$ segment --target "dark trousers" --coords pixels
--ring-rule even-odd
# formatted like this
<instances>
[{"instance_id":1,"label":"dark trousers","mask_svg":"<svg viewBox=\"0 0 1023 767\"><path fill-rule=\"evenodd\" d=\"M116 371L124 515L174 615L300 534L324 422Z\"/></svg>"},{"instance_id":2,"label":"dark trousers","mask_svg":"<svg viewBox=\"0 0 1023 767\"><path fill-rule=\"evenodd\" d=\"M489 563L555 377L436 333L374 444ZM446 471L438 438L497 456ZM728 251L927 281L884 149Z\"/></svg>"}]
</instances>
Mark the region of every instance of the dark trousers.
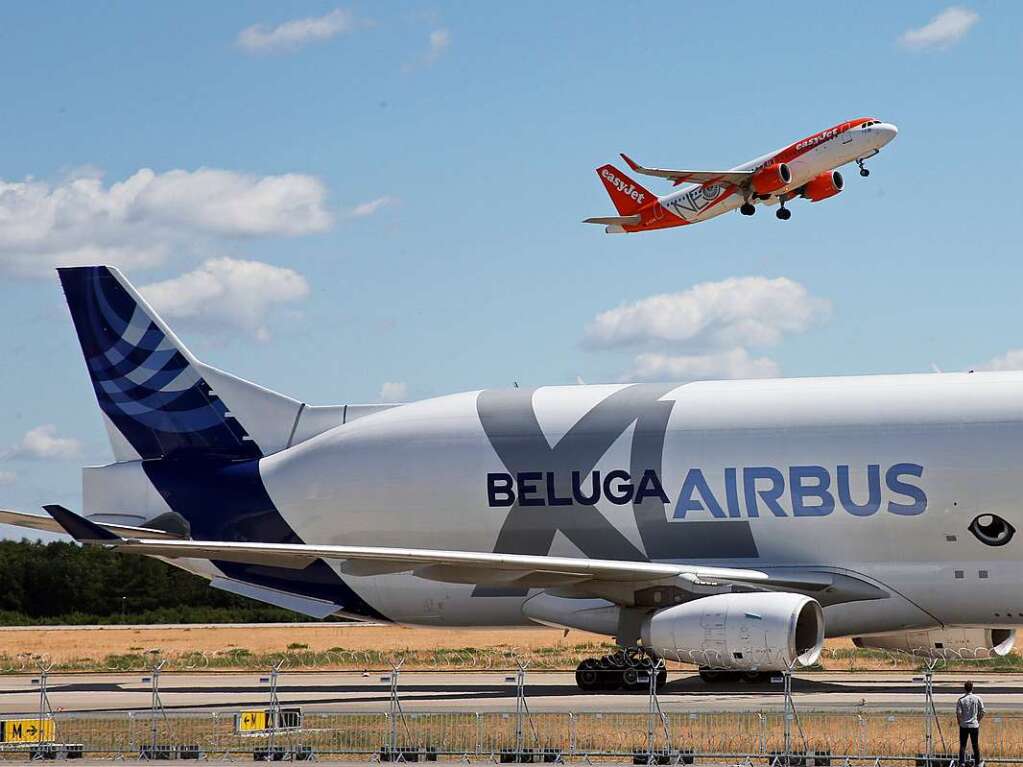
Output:
<instances>
[{"instance_id":1,"label":"dark trousers","mask_svg":"<svg viewBox=\"0 0 1023 767\"><path fill-rule=\"evenodd\" d=\"M960 727L959 748L959 759L958 763L959 767L965 766L965 757L967 738L971 741L974 765L979 765L981 760L978 743L979 728L972 728Z\"/></svg>"}]
</instances>

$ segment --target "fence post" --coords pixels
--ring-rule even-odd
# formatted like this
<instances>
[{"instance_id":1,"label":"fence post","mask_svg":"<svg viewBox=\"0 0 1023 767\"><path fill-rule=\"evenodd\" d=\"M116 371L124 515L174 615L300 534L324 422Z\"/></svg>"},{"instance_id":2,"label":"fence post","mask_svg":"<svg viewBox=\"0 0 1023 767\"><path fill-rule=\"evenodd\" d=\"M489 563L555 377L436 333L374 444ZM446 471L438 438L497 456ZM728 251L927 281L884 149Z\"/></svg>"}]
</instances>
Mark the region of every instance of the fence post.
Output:
<instances>
[{"instance_id":1,"label":"fence post","mask_svg":"<svg viewBox=\"0 0 1023 767\"><path fill-rule=\"evenodd\" d=\"M569 753L574 756L576 752L576 732L577 722L575 712L568 712L569 722Z\"/></svg>"},{"instance_id":2,"label":"fence post","mask_svg":"<svg viewBox=\"0 0 1023 767\"><path fill-rule=\"evenodd\" d=\"M476 725L475 754L478 757L482 755L482 718L480 712L474 712Z\"/></svg>"},{"instance_id":3,"label":"fence post","mask_svg":"<svg viewBox=\"0 0 1023 767\"><path fill-rule=\"evenodd\" d=\"M791 693L791 668L783 670L784 698L784 720L783 724L785 765L788 767L791 765L791 724L794 717L792 696Z\"/></svg>"}]
</instances>

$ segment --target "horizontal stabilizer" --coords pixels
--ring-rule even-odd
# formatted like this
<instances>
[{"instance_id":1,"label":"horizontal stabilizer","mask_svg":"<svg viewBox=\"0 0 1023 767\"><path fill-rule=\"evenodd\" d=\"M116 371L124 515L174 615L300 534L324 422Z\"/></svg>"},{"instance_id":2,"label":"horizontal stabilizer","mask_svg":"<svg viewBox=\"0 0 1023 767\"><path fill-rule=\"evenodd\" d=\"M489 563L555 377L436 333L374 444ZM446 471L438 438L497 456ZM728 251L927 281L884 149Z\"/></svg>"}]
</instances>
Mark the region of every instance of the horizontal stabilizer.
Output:
<instances>
[{"instance_id":1,"label":"horizontal stabilizer","mask_svg":"<svg viewBox=\"0 0 1023 767\"><path fill-rule=\"evenodd\" d=\"M54 517L0 509L0 523L21 528L53 533L63 534L67 532ZM182 537L173 533L158 529L146 527L139 527L109 523L95 523L100 527L116 535L123 537L142 537L150 539L173 539Z\"/></svg>"},{"instance_id":2,"label":"horizontal stabilizer","mask_svg":"<svg viewBox=\"0 0 1023 767\"><path fill-rule=\"evenodd\" d=\"M101 527L97 524L59 505L51 504L43 507L62 528L78 542L100 542L104 543L124 540L119 536Z\"/></svg>"},{"instance_id":3,"label":"horizontal stabilizer","mask_svg":"<svg viewBox=\"0 0 1023 767\"><path fill-rule=\"evenodd\" d=\"M582 223L588 223L612 226L640 225L642 218L640 214L626 216L615 216L593 217L584 219Z\"/></svg>"}]
</instances>

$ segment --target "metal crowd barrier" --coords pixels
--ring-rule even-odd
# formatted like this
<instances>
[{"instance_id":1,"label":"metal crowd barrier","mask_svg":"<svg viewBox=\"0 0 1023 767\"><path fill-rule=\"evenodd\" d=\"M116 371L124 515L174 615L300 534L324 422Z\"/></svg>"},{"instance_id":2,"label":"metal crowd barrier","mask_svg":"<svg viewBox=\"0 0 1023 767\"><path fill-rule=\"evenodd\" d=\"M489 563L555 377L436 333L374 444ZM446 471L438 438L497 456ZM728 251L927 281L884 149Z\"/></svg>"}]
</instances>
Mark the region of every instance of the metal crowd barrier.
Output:
<instances>
[{"instance_id":1,"label":"metal crowd barrier","mask_svg":"<svg viewBox=\"0 0 1023 767\"><path fill-rule=\"evenodd\" d=\"M57 758L205 759L270 758L303 759L356 758L389 761L452 758L498 762L520 760L515 751L532 755L531 761L648 759L652 753L658 763L728 763L784 767L784 715L780 712L659 712L651 752L649 718L647 713L532 713L518 742L516 712L404 712L397 723L389 712L367 713L303 711L301 728L248 734L237 731L235 712L192 713L165 712L154 721L151 712L120 714L54 714L54 742L47 744L0 744L0 759ZM793 739L789 767L833 767L913 763L917 767L949 767L945 757L935 756L929 764L925 758L925 717L919 714L800 712L801 734ZM986 763L1023 763L1023 716L991 714L983 722L981 746ZM959 750L954 717L943 714L935 754L949 754ZM70 754L64 744L73 744Z\"/></svg>"}]
</instances>

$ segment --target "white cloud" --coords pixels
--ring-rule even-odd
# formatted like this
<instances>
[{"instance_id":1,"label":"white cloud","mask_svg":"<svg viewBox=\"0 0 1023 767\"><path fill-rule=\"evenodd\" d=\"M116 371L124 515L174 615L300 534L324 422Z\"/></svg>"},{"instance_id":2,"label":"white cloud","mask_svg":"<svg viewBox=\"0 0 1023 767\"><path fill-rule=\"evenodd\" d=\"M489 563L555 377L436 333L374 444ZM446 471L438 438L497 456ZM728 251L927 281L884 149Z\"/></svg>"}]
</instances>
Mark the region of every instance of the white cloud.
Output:
<instances>
[{"instance_id":1,"label":"white cloud","mask_svg":"<svg viewBox=\"0 0 1023 767\"><path fill-rule=\"evenodd\" d=\"M993 358L987 362L976 367L977 370L994 371L1004 371L1023 370L1023 349L1014 349L1008 351L1004 354Z\"/></svg>"},{"instance_id":2,"label":"white cloud","mask_svg":"<svg viewBox=\"0 0 1023 767\"><path fill-rule=\"evenodd\" d=\"M950 47L962 39L981 17L975 11L961 6L951 6L937 15L922 27L909 29L898 39L904 47L915 50L936 49L944 49Z\"/></svg>"},{"instance_id":3,"label":"white cloud","mask_svg":"<svg viewBox=\"0 0 1023 767\"><path fill-rule=\"evenodd\" d=\"M12 471L0 471L0 486L9 486L15 483L17 479L17 474Z\"/></svg>"},{"instance_id":4,"label":"white cloud","mask_svg":"<svg viewBox=\"0 0 1023 767\"><path fill-rule=\"evenodd\" d=\"M164 261L172 252L189 252L211 237L294 236L327 230L333 222L325 204L326 190L322 182L311 176L296 174L259 176L203 167L195 171L173 170L159 174L145 167L122 181L106 186L96 173L74 174L54 185L29 178L23 181L0 181L0 271L25 276L49 275L51 267L103 263L132 268L152 267Z\"/></svg>"},{"instance_id":5,"label":"white cloud","mask_svg":"<svg viewBox=\"0 0 1023 767\"><path fill-rule=\"evenodd\" d=\"M260 262L227 258L206 260L197 269L174 278L142 286L139 290L165 319L183 320L208 331L241 330L262 341L269 340L268 315L275 306L303 299L309 294L309 285L303 276L296 271Z\"/></svg>"},{"instance_id":6,"label":"white cloud","mask_svg":"<svg viewBox=\"0 0 1023 767\"><path fill-rule=\"evenodd\" d=\"M684 355L671 355L652 352L640 354L635 357L632 368L623 379L629 381L677 381L756 378L769 378L778 376L780 371L776 362L766 357L752 357L746 349L738 347L728 350L706 354Z\"/></svg>"},{"instance_id":7,"label":"white cloud","mask_svg":"<svg viewBox=\"0 0 1023 767\"><path fill-rule=\"evenodd\" d=\"M801 284L790 279L750 276L700 283L680 292L661 294L625 304L597 315L585 329L583 345L591 350L636 349L630 369L621 378L625 381L684 381L705 379L766 378L780 375L779 365L772 358L751 354L750 347L772 347L781 342L786 335L805 331L830 315L830 302L814 296Z\"/></svg>"},{"instance_id":8,"label":"white cloud","mask_svg":"<svg viewBox=\"0 0 1023 767\"><path fill-rule=\"evenodd\" d=\"M588 348L669 347L689 351L715 350L748 346L773 346L787 333L802 332L831 311L828 301L811 296L803 285L787 278L741 277L715 282L701 283L679 293L656 295L601 313L587 326L583 342Z\"/></svg>"},{"instance_id":9,"label":"white cloud","mask_svg":"<svg viewBox=\"0 0 1023 767\"><path fill-rule=\"evenodd\" d=\"M426 63L430 64L434 62L446 51L450 44L451 38L449 31L445 28L439 28L431 32L429 36L429 48L426 57Z\"/></svg>"},{"instance_id":10,"label":"white cloud","mask_svg":"<svg viewBox=\"0 0 1023 767\"><path fill-rule=\"evenodd\" d=\"M425 53L421 54L413 61L407 64L402 68L406 71L412 71L418 68L433 65L446 51L450 47L451 41L451 35L448 29L444 28L436 28L428 34L428 47Z\"/></svg>"},{"instance_id":11,"label":"white cloud","mask_svg":"<svg viewBox=\"0 0 1023 767\"><path fill-rule=\"evenodd\" d=\"M322 16L294 19L272 27L259 24L245 28L238 35L236 42L239 47L249 53L275 53L293 51L310 43L326 41L340 34L352 31L358 25L351 11L336 9Z\"/></svg>"},{"instance_id":12,"label":"white cloud","mask_svg":"<svg viewBox=\"0 0 1023 767\"><path fill-rule=\"evenodd\" d=\"M399 202L398 198L391 196L384 196L355 206L349 213L349 217L354 218L362 218L371 216L377 212L382 208L396 204Z\"/></svg>"},{"instance_id":13,"label":"white cloud","mask_svg":"<svg viewBox=\"0 0 1023 767\"><path fill-rule=\"evenodd\" d=\"M52 424L44 424L29 430L23 437L19 445L8 452L7 457L31 458L36 459L68 459L77 457L81 451L81 443L76 439L58 435L56 426Z\"/></svg>"},{"instance_id":14,"label":"white cloud","mask_svg":"<svg viewBox=\"0 0 1023 767\"><path fill-rule=\"evenodd\" d=\"M384 382L381 386L379 394L380 401L385 402L401 402L407 400L407 384L404 382Z\"/></svg>"}]
</instances>

